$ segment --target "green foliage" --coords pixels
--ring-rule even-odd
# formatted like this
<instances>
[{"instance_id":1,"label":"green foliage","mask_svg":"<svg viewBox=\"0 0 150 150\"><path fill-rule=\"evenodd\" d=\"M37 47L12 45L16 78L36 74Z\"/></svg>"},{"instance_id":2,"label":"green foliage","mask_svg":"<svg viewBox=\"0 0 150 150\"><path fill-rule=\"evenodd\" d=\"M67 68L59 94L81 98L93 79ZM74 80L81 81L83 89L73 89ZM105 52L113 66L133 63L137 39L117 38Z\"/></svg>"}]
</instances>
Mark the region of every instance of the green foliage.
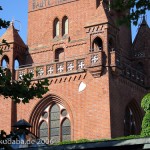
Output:
<instances>
[{"instance_id":1,"label":"green foliage","mask_svg":"<svg viewBox=\"0 0 150 150\"><path fill-rule=\"evenodd\" d=\"M150 134L150 112L147 112L144 117L142 123L142 130L141 135L145 136L149 136Z\"/></svg>"},{"instance_id":2,"label":"green foliage","mask_svg":"<svg viewBox=\"0 0 150 150\"><path fill-rule=\"evenodd\" d=\"M1 130L0 133L0 141L1 141L6 139L6 132L3 130ZM5 146L2 144L0 144L0 148L3 148Z\"/></svg>"},{"instance_id":3,"label":"green foliage","mask_svg":"<svg viewBox=\"0 0 150 150\"><path fill-rule=\"evenodd\" d=\"M0 66L0 96L2 96L2 95L6 98L10 98L16 103L21 103L19 102L27 103L32 99L35 97L40 98L42 98L42 95L46 93L48 90L48 88L49 84L48 79L39 80L34 82L32 81L33 75L34 74L27 74L23 76L20 80L14 80L12 79L12 75L9 69L8 68L2 69ZM2 28L6 28L8 27L10 22L8 21L6 21L0 18L0 29ZM9 45L5 39L3 39L1 43L2 44L4 44L9 47ZM2 55L3 51L1 47L0 50L0 55ZM2 10L2 8L0 5L0 10Z\"/></svg>"},{"instance_id":4,"label":"green foliage","mask_svg":"<svg viewBox=\"0 0 150 150\"><path fill-rule=\"evenodd\" d=\"M9 26L10 22L11 21L2 20L4 19L0 18L0 29L5 28L7 28Z\"/></svg>"},{"instance_id":5,"label":"green foliage","mask_svg":"<svg viewBox=\"0 0 150 150\"><path fill-rule=\"evenodd\" d=\"M134 25L137 25L138 21L140 17L140 16L145 15L147 10L150 10L150 1L148 0L126 0L128 1L122 0L113 0L113 4L112 2L111 6L113 9L114 10L120 13L121 14L122 14L121 18L119 18L118 23L121 24L125 24L130 25L131 20ZM130 10L130 14L129 12Z\"/></svg>"},{"instance_id":6,"label":"green foliage","mask_svg":"<svg viewBox=\"0 0 150 150\"><path fill-rule=\"evenodd\" d=\"M144 96L141 103L141 107L144 109L145 113L145 115L142 122L142 130L141 135L145 136L149 136L150 134L150 93L148 93L148 94Z\"/></svg>"},{"instance_id":7,"label":"green foliage","mask_svg":"<svg viewBox=\"0 0 150 150\"><path fill-rule=\"evenodd\" d=\"M1 42L1 44L5 44L9 49L9 45L5 39L4 38ZM3 50L1 46L0 49L0 55L2 55Z\"/></svg>"},{"instance_id":8,"label":"green foliage","mask_svg":"<svg viewBox=\"0 0 150 150\"><path fill-rule=\"evenodd\" d=\"M10 22L11 21L2 20L4 19L0 18L0 29L5 28L7 28L9 26ZM0 10L3 10L1 6L0 5Z\"/></svg>"},{"instance_id":9,"label":"green foliage","mask_svg":"<svg viewBox=\"0 0 150 150\"><path fill-rule=\"evenodd\" d=\"M141 102L141 106L144 110L145 112L149 112L150 110L150 93L146 94L148 95L145 95Z\"/></svg>"},{"instance_id":10,"label":"green foliage","mask_svg":"<svg viewBox=\"0 0 150 150\"><path fill-rule=\"evenodd\" d=\"M94 140L82 139L75 141L68 141L60 142L52 145L61 145L72 144L87 143L103 142L116 141L125 140L136 139L148 137L149 136L137 135L131 135L129 136L119 137L111 139L100 139Z\"/></svg>"},{"instance_id":11,"label":"green foliage","mask_svg":"<svg viewBox=\"0 0 150 150\"><path fill-rule=\"evenodd\" d=\"M78 139L80 140L72 141L65 141L53 144L55 145L59 145L72 144L84 143L93 142L87 139Z\"/></svg>"},{"instance_id":12,"label":"green foliage","mask_svg":"<svg viewBox=\"0 0 150 150\"><path fill-rule=\"evenodd\" d=\"M4 70L0 69L1 76L0 83L0 95L2 95L6 98L11 98L14 102L19 103L22 101L24 103L28 103L30 99L31 99L35 98L33 97L42 98L42 95L46 93L48 91L48 87L49 83L48 84L48 79L40 80L37 81L32 83L32 80L33 74L27 74L22 77L22 79L18 80L12 80L11 78L11 74L8 68Z\"/></svg>"}]
</instances>

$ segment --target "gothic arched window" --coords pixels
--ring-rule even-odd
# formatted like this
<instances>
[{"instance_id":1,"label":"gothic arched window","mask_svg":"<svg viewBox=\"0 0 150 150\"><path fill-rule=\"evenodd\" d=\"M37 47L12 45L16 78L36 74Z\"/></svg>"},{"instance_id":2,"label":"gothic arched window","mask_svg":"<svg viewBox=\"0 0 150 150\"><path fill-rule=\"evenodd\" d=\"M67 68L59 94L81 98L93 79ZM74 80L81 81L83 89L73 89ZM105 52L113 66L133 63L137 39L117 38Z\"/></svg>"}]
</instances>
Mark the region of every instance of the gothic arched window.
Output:
<instances>
[{"instance_id":1,"label":"gothic arched window","mask_svg":"<svg viewBox=\"0 0 150 150\"><path fill-rule=\"evenodd\" d=\"M62 105L58 104L52 104L46 108L42 114L39 120L39 127L38 129L39 137L44 140L52 142L57 143L61 141L70 141L71 139L71 126L69 118L70 118L68 113L67 111Z\"/></svg>"},{"instance_id":2,"label":"gothic arched window","mask_svg":"<svg viewBox=\"0 0 150 150\"><path fill-rule=\"evenodd\" d=\"M71 139L71 127L69 119L65 119L62 124L62 141L69 141L67 140Z\"/></svg>"},{"instance_id":3,"label":"gothic arched window","mask_svg":"<svg viewBox=\"0 0 150 150\"><path fill-rule=\"evenodd\" d=\"M69 31L69 25L68 18L69 17L65 16L62 21L62 36L67 35Z\"/></svg>"},{"instance_id":4,"label":"gothic arched window","mask_svg":"<svg viewBox=\"0 0 150 150\"><path fill-rule=\"evenodd\" d=\"M48 132L46 131L48 131L48 127L46 122L44 121L42 122L41 123L39 129L40 132L39 133L41 139L46 141L48 136Z\"/></svg>"},{"instance_id":5,"label":"gothic arched window","mask_svg":"<svg viewBox=\"0 0 150 150\"><path fill-rule=\"evenodd\" d=\"M8 67L9 63L9 59L6 55L2 58L1 65L3 69Z\"/></svg>"},{"instance_id":6,"label":"gothic arched window","mask_svg":"<svg viewBox=\"0 0 150 150\"><path fill-rule=\"evenodd\" d=\"M59 36L60 29L59 25L60 27L59 23L59 19L57 17L54 21L53 26L53 37L55 37Z\"/></svg>"},{"instance_id":7,"label":"gothic arched window","mask_svg":"<svg viewBox=\"0 0 150 150\"><path fill-rule=\"evenodd\" d=\"M140 133L141 127L141 119L142 121L141 117L142 118L140 113L136 104L132 102L133 103L131 103L126 107L124 119L124 135L126 136L131 135L135 135Z\"/></svg>"},{"instance_id":8,"label":"gothic arched window","mask_svg":"<svg viewBox=\"0 0 150 150\"><path fill-rule=\"evenodd\" d=\"M52 139L57 142L60 142L60 109L56 104L54 105L53 106L50 111L50 120L49 118L50 124L50 139Z\"/></svg>"},{"instance_id":9,"label":"gothic arched window","mask_svg":"<svg viewBox=\"0 0 150 150\"><path fill-rule=\"evenodd\" d=\"M98 51L103 49L103 44L101 38L97 37L96 37L93 42L92 45L92 51Z\"/></svg>"},{"instance_id":10,"label":"gothic arched window","mask_svg":"<svg viewBox=\"0 0 150 150\"><path fill-rule=\"evenodd\" d=\"M19 69L20 64L18 59L15 59L14 62L14 68L15 70Z\"/></svg>"}]
</instances>

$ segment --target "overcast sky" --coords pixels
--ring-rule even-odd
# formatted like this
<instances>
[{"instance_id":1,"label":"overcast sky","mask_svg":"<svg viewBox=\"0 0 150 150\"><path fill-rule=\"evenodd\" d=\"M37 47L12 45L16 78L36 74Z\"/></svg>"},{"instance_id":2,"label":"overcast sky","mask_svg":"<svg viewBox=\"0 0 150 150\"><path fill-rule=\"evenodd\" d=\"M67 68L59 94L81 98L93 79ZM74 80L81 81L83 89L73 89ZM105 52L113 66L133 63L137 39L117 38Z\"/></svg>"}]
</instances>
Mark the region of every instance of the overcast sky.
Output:
<instances>
[{"instance_id":1,"label":"overcast sky","mask_svg":"<svg viewBox=\"0 0 150 150\"><path fill-rule=\"evenodd\" d=\"M15 20L15 27L20 30L19 33L22 38L26 44L27 38L27 23L28 15L27 17L28 13L27 14L28 10L28 4L27 6L28 0L1 0L0 6L4 7L3 8L3 11L0 11L0 15L3 19L11 21L11 20ZM137 28L139 27L132 26L132 38L134 39L135 36L137 32ZM146 18L147 18L147 20L150 27L150 12L149 12ZM5 31L5 29L1 30L0 31L0 37Z\"/></svg>"}]
</instances>

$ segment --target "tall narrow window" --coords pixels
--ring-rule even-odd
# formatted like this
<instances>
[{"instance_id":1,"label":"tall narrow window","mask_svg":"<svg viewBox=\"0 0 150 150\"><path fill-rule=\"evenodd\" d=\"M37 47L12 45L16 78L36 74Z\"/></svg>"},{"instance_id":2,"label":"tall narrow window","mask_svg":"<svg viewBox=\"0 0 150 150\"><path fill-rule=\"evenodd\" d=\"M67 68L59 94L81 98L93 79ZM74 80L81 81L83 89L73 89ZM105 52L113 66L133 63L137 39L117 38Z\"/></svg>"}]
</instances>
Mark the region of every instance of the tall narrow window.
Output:
<instances>
[{"instance_id":1,"label":"tall narrow window","mask_svg":"<svg viewBox=\"0 0 150 150\"><path fill-rule=\"evenodd\" d=\"M65 119L65 120L62 125L62 141L70 141L71 139L71 128L69 119Z\"/></svg>"},{"instance_id":2,"label":"tall narrow window","mask_svg":"<svg viewBox=\"0 0 150 150\"><path fill-rule=\"evenodd\" d=\"M9 63L9 60L7 56L4 56L1 62L1 65L3 69L8 67Z\"/></svg>"},{"instance_id":3,"label":"tall narrow window","mask_svg":"<svg viewBox=\"0 0 150 150\"><path fill-rule=\"evenodd\" d=\"M50 138L51 140L56 142L56 143L60 141L60 111L59 107L55 104L51 109L50 116Z\"/></svg>"},{"instance_id":4,"label":"tall narrow window","mask_svg":"<svg viewBox=\"0 0 150 150\"><path fill-rule=\"evenodd\" d=\"M92 51L96 51L104 49L103 48L103 44L101 38L97 37L96 37L93 42L92 45Z\"/></svg>"},{"instance_id":5,"label":"tall narrow window","mask_svg":"<svg viewBox=\"0 0 150 150\"><path fill-rule=\"evenodd\" d=\"M60 27L59 22L58 18L57 17L54 21L53 30L53 35L54 33L53 37L55 37L59 36L59 32L60 30L59 25Z\"/></svg>"},{"instance_id":6,"label":"tall narrow window","mask_svg":"<svg viewBox=\"0 0 150 150\"><path fill-rule=\"evenodd\" d=\"M15 70L19 69L20 63L19 65L19 60L17 59L15 59L14 64L14 68Z\"/></svg>"},{"instance_id":7,"label":"tall narrow window","mask_svg":"<svg viewBox=\"0 0 150 150\"><path fill-rule=\"evenodd\" d=\"M125 119L124 121L125 125L125 134L126 136L135 134L136 126L135 117L131 109L131 108L128 107L126 110Z\"/></svg>"},{"instance_id":8,"label":"tall narrow window","mask_svg":"<svg viewBox=\"0 0 150 150\"><path fill-rule=\"evenodd\" d=\"M112 38L110 38L108 42L108 45L109 51L113 51L115 47L114 44L114 42Z\"/></svg>"},{"instance_id":9,"label":"tall narrow window","mask_svg":"<svg viewBox=\"0 0 150 150\"><path fill-rule=\"evenodd\" d=\"M65 56L64 55L64 49L63 48L59 48L55 50L55 61L63 61Z\"/></svg>"},{"instance_id":10,"label":"tall narrow window","mask_svg":"<svg viewBox=\"0 0 150 150\"><path fill-rule=\"evenodd\" d=\"M69 26L68 17L65 16L62 21L62 36L65 35L67 35L69 31Z\"/></svg>"},{"instance_id":11,"label":"tall narrow window","mask_svg":"<svg viewBox=\"0 0 150 150\"><path fill-rule=\"evenodd\" d=\"M41 139L45 141L49 139L47 139L48 137L48 127L46 122L44 121L43 121L40 126L40 130L39 128L40 133L39 134Z\"/></svg>"},{"instance_id":12,"label":"tall narrow window","mask_svg":"<svg viewBox=\"0 0 150 150\"><path fill-rule=\"evenodd\" d=\"M132 102L127 106L127 107L125 111L124 122L124 134L125 136L139 134L141 129L141 119L142 121L141 113L139 111L137 104L136 104Z\"/></svg>"}]
</instances>

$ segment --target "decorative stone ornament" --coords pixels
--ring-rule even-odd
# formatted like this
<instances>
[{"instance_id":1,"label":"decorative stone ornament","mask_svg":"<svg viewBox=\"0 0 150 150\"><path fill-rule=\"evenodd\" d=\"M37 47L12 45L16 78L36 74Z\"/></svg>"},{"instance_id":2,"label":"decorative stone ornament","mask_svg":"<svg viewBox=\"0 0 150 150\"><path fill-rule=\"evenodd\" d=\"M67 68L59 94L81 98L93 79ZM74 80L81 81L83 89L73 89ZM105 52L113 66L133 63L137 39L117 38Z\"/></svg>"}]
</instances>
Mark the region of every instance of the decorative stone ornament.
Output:
<instances>
[{"instance_id":1,"label":"decorative stone ornament","mask_svg":"<svg viewBox=\"0 0 150 150\"><path fill-rule=\"evenodd\" d=\"M88 64L87 68L90 73L91 73L94 78L96 78L100 77L102 73L103 65L102 66L103 62L103 52L101 51L97 51L99 52L92 52L88 54Z\"/></svg>"},{"instance_id":2,"label":"decorative stone ornament","mask_svg":"<svg viewBox=\"0 0 150 150\"><path fill-rule=\"evenodd\" d=\"M53 66L48 66L47 69L47 74L49 75L53 74L54 70Z\"/></svg>"},{"instance_id":3,"label":"decorative stone ornament","mask_svg":"<svg viewBox=\"0 0 150 150\"><path fill-rule=\"evenodd\" d=\"M43 76L44 75L44 71L42 67L38 68L37 69L37 76Z\"/></svg>"},{"instance_id":4,"label":"decorative stone ornament","mask_svg":"<svg viewBox=\"0 0 150 150\"><path fill-rule=\"evenodd\" d=\"M79 86L79 87L78 91L81 92L84 90L85 90L86 86L87 85L83 82L81 82Z\"/></svg>"}]
</instances>

